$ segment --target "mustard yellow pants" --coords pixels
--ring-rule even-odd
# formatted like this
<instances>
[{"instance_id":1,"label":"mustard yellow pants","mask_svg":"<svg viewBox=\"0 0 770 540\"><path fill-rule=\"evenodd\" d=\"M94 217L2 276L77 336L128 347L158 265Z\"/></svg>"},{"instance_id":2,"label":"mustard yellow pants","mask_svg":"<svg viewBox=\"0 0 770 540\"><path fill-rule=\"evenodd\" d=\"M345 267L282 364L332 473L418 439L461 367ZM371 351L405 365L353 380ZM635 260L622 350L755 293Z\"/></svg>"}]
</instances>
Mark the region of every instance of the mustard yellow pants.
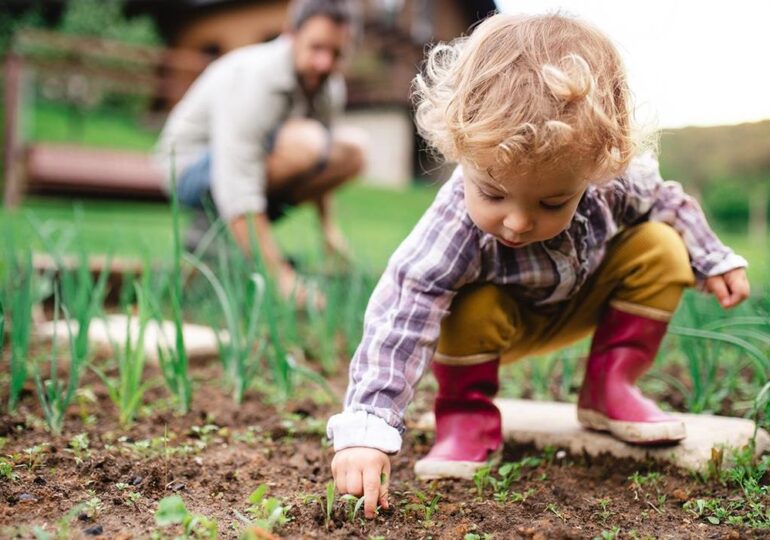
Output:
<instances>
[{"instance_id":1,"label":"mustard yellow pants","mask_svg":"<svg viewBox=\"0 0 770 540\"><path fill-rule=\"evenodd\" d=\"M500 357L504 364L527 356L546 353L563 347L593 333L604 308L608 305L626 312L668 322L677 307L685 288L695 284L687 251L680 235L670 226L657 222L645 222L621 233L609 243L604 261L574 297L564 302L542 306L533 306L516 299L508 287L488 283L470 285L460 290L450 306L450 314L443 320L435 361L446 364L471 365Z\"/></svg>"}]
</instances>

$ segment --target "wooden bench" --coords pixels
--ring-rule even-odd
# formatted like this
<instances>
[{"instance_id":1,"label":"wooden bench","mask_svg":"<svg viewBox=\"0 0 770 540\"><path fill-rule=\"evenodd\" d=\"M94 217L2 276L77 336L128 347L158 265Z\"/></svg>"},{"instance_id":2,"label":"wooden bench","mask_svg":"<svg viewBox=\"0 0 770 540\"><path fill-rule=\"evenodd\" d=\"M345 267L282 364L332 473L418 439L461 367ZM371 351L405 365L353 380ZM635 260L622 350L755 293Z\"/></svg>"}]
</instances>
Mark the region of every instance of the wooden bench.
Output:
<instances>
[{"instance_id":1,"label":"wooden bench","mask_svg":"<svg viewBox=\"0 0 770 540\"><path fill-rule=\"evenodd\" d=\"M24 162L26 191L36 193L64 193L75 194L82 193L107 196L127 196L152 199L165 199L166 195L162 188L164 179L148 154L140 152L86 148L71 145L35 144L27 148Z\"/></svg>"},{"instance_id":2,"label":"wooden bench","mask_svg":"<svg viewBox=\"0 0 770 540\"><path fill-rule=\"evenodd\" d=\"M14 46L5 61L5 184L4 203L6 207L16 207L26 193L71 194L154 199L165 199L162 174L155 166L150 155L142 152L113 149L89 148L72 144L45 143L25 141L21 131L21 118L24 78L27 73L54 75L61 78L76 77L92 82L98 82L99 87L114 92L145 96L168 107L180 99L189 85L213 58L196 52L130 45L92 38L80 38L43 31L22 31L14 37ZM47 50L55 53L40 54Z\"/></svg>"}]
</instances>

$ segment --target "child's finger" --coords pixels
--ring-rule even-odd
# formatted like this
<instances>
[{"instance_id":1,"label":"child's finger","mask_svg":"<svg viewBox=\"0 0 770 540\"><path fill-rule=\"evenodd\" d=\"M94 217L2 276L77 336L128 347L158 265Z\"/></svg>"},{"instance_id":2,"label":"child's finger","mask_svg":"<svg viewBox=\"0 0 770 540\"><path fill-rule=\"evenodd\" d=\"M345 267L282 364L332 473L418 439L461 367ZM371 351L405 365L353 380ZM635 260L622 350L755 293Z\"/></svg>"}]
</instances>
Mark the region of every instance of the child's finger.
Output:
<instances>
[{"instance_id":1,"label":"child's finger","mask_svg":"<svg viewBox=\"0 0 770 540\"><path fill-rule=\"evenodd\" d=\"M384 509L389 509L388 494L389 488L390 468L389 459L381 475L379 505Z\"/></svg>"},{"instance_id":2,"label":"child's finger","mask_svg":"<svg viewBox=\"0 0 770 540\"><path fill-rule=\"evenodd\" d=\"M362 486L361 475L361 471L353 467L349 467L346 474L346 492L353 495L357 496L361 496L363 491Z\"/></svg>"},{"instance_id":3,"label":"child's finger","mask_svg":"<svg viewBox=\"0 0 770 540\"><path fill-rule=\"evenodd\" d=\"M706 283L708 289L717 299L723 307L727 307L729 305L730 295L725 281L722 276L715 276L708 279Z\"/></svg>"},{"instance_id":4,"label":"child's finger","mask_svg":"<svg viewBox=\"0 0 770 540\"><path fill-rule=\"evenodd\" d=\"M749 284L745 272L742 271L738 272L733 272L725 275L725 280L730 290L731 296L731 302L736 305L749 297L750 289Z\"/></svg>"},{"instance_id":5,"label":"child's finger","mask_svg":"<svg viewBox=\"0 0 770 540\"><path fill-rule=\"evenodd\" d=\"M364 503L365 517L370 518L375 517L377 504L380 498L380 472L375 468L369 467L364 470L363 486L365 501Z\"/></svg>"}]
</instances>

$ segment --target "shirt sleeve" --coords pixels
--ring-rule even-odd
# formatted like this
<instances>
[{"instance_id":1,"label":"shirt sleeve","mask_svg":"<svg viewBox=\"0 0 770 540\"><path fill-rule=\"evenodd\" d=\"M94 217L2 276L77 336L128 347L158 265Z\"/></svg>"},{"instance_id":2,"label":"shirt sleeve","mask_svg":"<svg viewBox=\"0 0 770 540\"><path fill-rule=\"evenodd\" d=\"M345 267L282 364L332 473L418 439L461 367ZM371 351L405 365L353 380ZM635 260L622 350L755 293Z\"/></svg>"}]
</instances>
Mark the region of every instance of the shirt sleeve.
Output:
<instances>
[{"instance_id":1,"label":"shirt sleeve","mask_svg":"<svg viewBox=\"0 0 770 540\"><path fill-rule=\"evenodd\" d=\"M260 213L266 210L266 173L264 161L266 156L264 144L268 133L279 125L285 106L283 94L272 89L261 76L260 70L232 69L221 81L211 109L211 151L212 195L219 213L226 222L249 212Z\"/></svg>"},{"instance_id":2,"label":"shirt sleeve","mask_svg":"<svg viewBox=\"0 0 770 540\"><path fill-rule=\"evenodd\" d=\"M439 192L436 199L410 234L393 255L369 302L366 313L362 340L351 362L344 412L330 418L326 433L333 440L335 450L356 446L373 447L392 454L400 449L405 409L413 397L415 387L433 356L442 318L446 315L453 297L461 286L477 279L480 273L480 233L471 222L464 207L460 168Z\"/></svg>"},{"instance_id":3,"label":"shirt sleeve","mask_svg":"<svg viewBox=\"0 0 770 540\"><path fill-rule=\"evenodd\" d=\"M645 220L662 222L670 225L681 235L689 253L692 267L699 282L708 277L722 274L733 269L747 266L746 260L724 245L710 228L699 204L694 198L685 193L679 183L671 181L664 181L660 176L658 162L652 155L648 154L635 159L624 174L610 183L607 192L616 222L621 226L630 226Z\"/></svg>"}]
</instances>

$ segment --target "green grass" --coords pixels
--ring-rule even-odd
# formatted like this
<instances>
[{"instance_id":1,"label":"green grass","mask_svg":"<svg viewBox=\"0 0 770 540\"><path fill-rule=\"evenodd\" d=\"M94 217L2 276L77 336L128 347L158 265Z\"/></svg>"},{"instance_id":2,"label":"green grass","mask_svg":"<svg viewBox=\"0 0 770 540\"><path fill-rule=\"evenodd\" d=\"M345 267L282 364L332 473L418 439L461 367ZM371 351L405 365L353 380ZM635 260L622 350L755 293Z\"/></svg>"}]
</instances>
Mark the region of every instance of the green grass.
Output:
<instances>
[{"instance_id":1,"label":"green grass","mask_svg":"<svg viewBox=\"0 0 770 540\"><path fill-rule=\"evenodd\" d=\"M85 146L143 151L150 151L156 143L159 131L153 128L144 126L135 117L108 111L91 111L81 114L73 107L67 107L61 104L40 101L34 107L26 107L23 113L23 127L26 138L36 141L79 144Z\"/></svg>"},{"instance_id":2,"label":"green grass","mask_svg":"<svg viewBox=\"0 0 770 540\"><path fill-rule=\"evenodd\" d=\"M49 224L51 228L65 229L73 223L76 205L83 207L81 240L89 252L104 253L113 248L116 256L137 257L147 255L154 259L170 259L172 250L171 214L169 205L143 202L92 200L76 201L58 198L29 197L17 213L0 212L0 226L7 222L19 242L28 242L37 249L43 249L32 233L27 215ZM394 250L413 227L436 193L436 186L416 185L403 190L393 190L353 183L339 191L335 207L340 226L348 237L357 264L373 276L380 273ZM306 206L295 209L276 225L277 240L286 253L299 260L317 260L321 253L320 233L314 211ZM745 235L719 232L720 239L749 261L749 278L756 287L767 281L770 271L769 247ZM189 220L189 213L183 213L183 228Z\"/></svg>"},{"instance_id":3,"label":"green grass","mask_svg":"<svg viewBox=\"0 0 770 540\"><path fill-rule=\"evenodd\" d=\"M66 199L29 197L17 213L0 212L0 226L11 226L16 238L42 250L42 246L33 233L28 216L47 224L51 229L62 230L74 224L75 208L79 205L82 209L82 226L79 237L89 253L104 253L113 248L116 256L137 257L148 255L153 259L170 260L172 253L172 228L170 207L166 204L139 202L92 200L75 201ZM434 196L435 188L420 186L398 191L353 184L340 191L336 206L340 226L348 237L357 262L374 274L383 269L390 255L411 229ZM299 260L316 259L320 254L320 233L314 211L308 207L300 207L276 225L276 233L279 243L289 255ZM190 219L187 212L183 217L183 228Z\"/></svg>"}]
</instances>

